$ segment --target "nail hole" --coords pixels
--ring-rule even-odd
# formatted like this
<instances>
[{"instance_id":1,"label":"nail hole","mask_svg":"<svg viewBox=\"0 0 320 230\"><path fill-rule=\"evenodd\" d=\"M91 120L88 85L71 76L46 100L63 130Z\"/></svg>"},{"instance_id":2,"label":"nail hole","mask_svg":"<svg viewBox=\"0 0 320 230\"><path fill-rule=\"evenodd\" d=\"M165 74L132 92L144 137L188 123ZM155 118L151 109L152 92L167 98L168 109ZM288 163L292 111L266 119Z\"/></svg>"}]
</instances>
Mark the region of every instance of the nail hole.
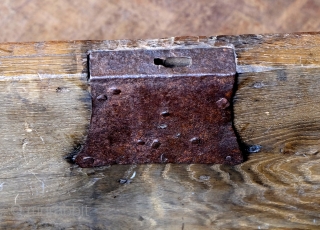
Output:
<instances>
[{"instance_id":1,"label":"nail hole","mask_svg":"<svg viewBox=\"0 0 320 230\"><path fill-rule=\"evenodd\" d=\"M94 159L91 157L86 157L86 156L82 158L82 163L92 165L94 163Z\"/></svg>"},{"instance_id":2,"label":"nail hole","mask_svg":"<svg viewBox=\"0 0 320 230\"><path fill-rule=\"evenodd\" d=\"M121 184L130 184L131 180L122 178L117 181Z\"/></svg>"},{"instance_id":3,"label":"nail hole","mask_svg":"<svg viewBox=\"0 0 320 230\"><path fill-rule=\"evenodd\" d=\"M219 108L224 109L230 106L230 104L226 98L220 98L216 103Z\"/></svg>"},{"instance_id":4,"label":"nail hole","mask_svg":"<svg viewBox=\"0 0 320 230\"><path fill-rule=\"evenodd\" d=\"M162 144L158 141L160 140L158 140L157 139L153 141L151 147L155 149L160 148L158 147Z\"/></svg>"},{"instance_id":5,"label":"nail hole","mask_svg":"<svg viewBox=\"0 0 320 230\"><path fill-rule=\"evenodd\" d=\"M165 124L161 124L157 127L160 129L166 129L168 126Z\"/></svg>"},{"instance_id":6,"label":"nail hole","mask_svg":"<svg viewBox=\"0 0 320 230\"><path fill-rule=\"evenodd\" d=\"M170 116L169 115L171 114L167 111L165 111L160 114L164 117Z\"/></svg>"},{"instance_id":7,"label":"nail hole","mask_svg":"<svg viewBox=\"0 0 320 230\"><path fill-rule=\"evenodd\" d=\"M169 159L165 158L164 154L165 153L161 154L160 159L160 161L164 163L168 161L167 160Z\"/></svg>"},{"instance_id":8,"label":"nail hole","mask_svg":"<svg viewBox=\"0 0 320 230\"><path fill-rule=\"evenodd\" d=\"M111 89L112 93L112 94L117 95L121 93L121 90L117 88L113 88Z\"/></svg>"},{"instance_id":9,"label":"nail hole","mask_svg":"<svg viewBox=\"0 0 320 230\"><path fill-rule=\"evenodd\" d=\"M142 140L138 140L137 143L139 145L144 145L146 143Z\"/></svg>"},{"instance_id":10,"label":"nail hole","mask_svg":"<svg viewBox=\"0 0 320 230\"><path fill-rule=\"evenodd\" d=\"M66 87L57 87L56 90L57 93L62 93L71 91Z\"/></svg>"},{"instance_id":11,"label":"nail hole","mask_svg":"<svg viewBox=\"0 0 320 230\"><path fill-rule=\"evenodd\" d=\"M190 142L193 144L199 144L200 142L200 138L198 137L194 137L190 139Z\"/></svg>"},{"instance_id":12,"label":"nail hole","mask_svg":"<svg viewBox=\"0 0 320 230\"><path fill-rule=\"evenodd\" d=\"M249 153L256 153L260 152L260 151L262 147L261 145L252 145L248 147L247 150Z\"/></svg>"},{"instance_id":13,"label":"nail hole","mask_svg":"<svg viewBox=\"0 0 320 230\"><path fill-rule=\"evenodd\" d=\"M107 100L107 98L108 100L107 95L101 94L103 95L99 95L97 98L97 100Z\"/></svg>"}]
</instances>

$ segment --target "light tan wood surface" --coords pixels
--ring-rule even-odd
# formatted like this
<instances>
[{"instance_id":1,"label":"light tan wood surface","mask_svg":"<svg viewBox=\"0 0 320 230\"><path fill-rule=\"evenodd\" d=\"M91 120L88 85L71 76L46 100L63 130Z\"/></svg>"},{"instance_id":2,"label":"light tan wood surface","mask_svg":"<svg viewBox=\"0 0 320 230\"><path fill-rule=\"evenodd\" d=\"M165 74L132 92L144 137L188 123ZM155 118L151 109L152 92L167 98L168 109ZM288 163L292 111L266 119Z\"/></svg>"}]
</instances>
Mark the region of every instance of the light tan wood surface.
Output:
<instances>
[{"instance_id":1,"label":"light tan wood surface","mask_svg":"<svg viewBox=\"0 0 320 230\"><path fill-rule=\"evenodd\" d=\"M64 0L3 0L0 6L0 23L1 29L0 42L13 42L61 40L88 40L97 39L101 40L124 39L141 39L191 35L195 36L204 35L208 36L220 34L246 34L299 32L320 30L319 14L320 10L320 0L204 0L187 0L183 1L161 0L111 0L107 1L95 0L80 1Z\"/></svg>"},{"instance_id":2,"label":"light tan wood surface","mask_svg":"<svg viewBox=\"0 0 320 230\"><path fill-rule=\"evenodd\" d=\"M317 76L319 71L319 33L304 34L256 35L206 37L193 37L144 40L46 42L36 43L9 43L0 45L1 129L0 137L1 145L0 190L1 197L0 228L35 229L318 229L320 220L319 211L319 192L320 186L319 165L319 125ZM65 161L64 157L84 141L90 118L91 100L87 82L87 50L119 50L129 48L146 48L207 47L233 44L237 53L238 88L235 98L235 125L245 144L258 144L262 146L262 152L249 155L246 162L235 167L218 165L186 165L162 164L116 166L88 169L82 169ZM134 177L130 184L119 184L118 179Z\"/></svg>"}]
</instances>

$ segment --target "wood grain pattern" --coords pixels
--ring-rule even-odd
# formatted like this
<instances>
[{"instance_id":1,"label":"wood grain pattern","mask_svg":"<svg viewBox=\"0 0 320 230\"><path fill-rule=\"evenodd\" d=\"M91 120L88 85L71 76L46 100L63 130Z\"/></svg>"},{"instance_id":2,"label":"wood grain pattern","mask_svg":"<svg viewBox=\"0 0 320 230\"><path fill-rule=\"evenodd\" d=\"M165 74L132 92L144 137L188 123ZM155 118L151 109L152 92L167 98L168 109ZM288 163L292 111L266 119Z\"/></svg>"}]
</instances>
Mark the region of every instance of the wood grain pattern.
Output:
<instances>
[{"instance_id":1,"label":"wood grain pattern","mask_svg":"<svg viewBox=\"0 0 320 230\"><path fill-rule=\"evenodd\" d=\"M235 99L234 106L236 116L235 125L243 141L248 145L258 144L262 146L262 150L266 152L283 153L294 153L300 155L317 154L319 150L319 133L318 131L320 119L319 114L319 98L318 93L320 52L319 45L319 37L318 33L310 34L289 34L267 35L263 36L257 35L233 37L220 37L217 39L226 42L231 42L236 46L238 57L238 88Z\"/></svg>"},{"instance_id":2,"label":"wood grain pattern","mask_svg":"<svg viewBox=\"0 0 320 230\"><path fill-rule=\"evenodd\" d=\"M318 167L320 159L316 151L319 147L317 89L319 62L319 33L305 33L303 34L221 36L209 38L195 37L144 40L52 42L15 44L15 43L0 44L1 131L0 136L1 149L0 186L0 226L4 229L156 229L318 229L320 220L319 209L320 176ZM248 161L235 167L216 165L179 165L167 164L116 166L86 169L69 164L62 158L85 138L90 116L90 96L87 86L86 52L90 50L140 48L208 47L226 45L235 47L238 59L239 84L235 104L235 124L244 142L248 144L261 144L263 152L248 156ZM119 184L121 178L130 179L131 183ZM281 154L280 147L285 152L296 154Z\"/></svg>"}]
</instances>

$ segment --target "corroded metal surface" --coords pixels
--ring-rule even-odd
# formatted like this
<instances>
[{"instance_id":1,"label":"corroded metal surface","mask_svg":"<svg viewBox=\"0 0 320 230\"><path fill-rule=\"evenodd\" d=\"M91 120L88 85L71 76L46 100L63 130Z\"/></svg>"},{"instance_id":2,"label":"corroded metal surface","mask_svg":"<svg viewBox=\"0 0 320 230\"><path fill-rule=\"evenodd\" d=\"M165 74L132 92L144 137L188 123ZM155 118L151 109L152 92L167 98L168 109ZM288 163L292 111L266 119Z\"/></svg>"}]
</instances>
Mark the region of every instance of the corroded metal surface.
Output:
<instances>
[{"instance_id":1,"label":"corroded metal surface","mask_svg":"<svg viewBox=\"0 0 320 230\"><path fill-rule=\"evenodd\" d=\"M106 51L94 52L90 54L90 80L93 110L89 132L85 145L76 158L76 163L83 167L100 166L110 164L160 163L214 163L237 164L243 160L232 125L232 111L231 104L235 74L235 59L233 50L229 48L196 48L198 49Z\"/></svg>"}]
</instances>

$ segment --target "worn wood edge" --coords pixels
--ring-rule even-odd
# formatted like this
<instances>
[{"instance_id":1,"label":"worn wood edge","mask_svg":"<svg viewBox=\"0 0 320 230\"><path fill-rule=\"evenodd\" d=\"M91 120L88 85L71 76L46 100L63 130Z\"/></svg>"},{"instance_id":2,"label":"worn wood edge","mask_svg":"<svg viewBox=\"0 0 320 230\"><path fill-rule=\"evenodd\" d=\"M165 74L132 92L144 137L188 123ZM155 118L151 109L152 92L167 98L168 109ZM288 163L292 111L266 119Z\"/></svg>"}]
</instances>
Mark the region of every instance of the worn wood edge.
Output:
<instances>
[{"instance_id":1,"label":"worn wood edge","mask_svg":"<svg viewBox=\"0 0 320 230\"><path fill-rule=\"evenodd\" d=\"M319 51L320 32L301 32L299 33L267 34L249 34L234 36L225 36L223 35L215 37L217 43L220 42L224 42L233 44L235 48L237 56L237 73L256 72L263 72L287 67L294 68L316 68L320 62L320 58L311 54L318 53ZM301 52L306 47L305 52ZM289 49L291 52L287 52Z\"/></svg>"},{"instance_id":2,"label":"worn wood edge","mask_svg":"<svg viewBox=\"0 0 320 230\"><path fill-rule=\"evenodd\" d=\"M59 42L55 41L49 42L25 43L4 43L0 44L1 72L0 76L35 74L41 73L54 74L64 74L87 73L86 66L87 52L91 50L115 50L138 49L153 49L193 47L234 47L237 55L237 73L252 72L261 72L283 67L285 66L310 68L315 67L319 64L319 58L308 55L319 50L317 45L320 38L320 32L309 33L305 33L279 34L237 35L233 36L191 37L175 37L159 39L141 40L127 40L95 41L73 41ZM309 47L309 53L306 52L297 54L297 58L291 58L286 55L286 49L299 50L306 45ZM26 69L19 73L21 68L17 68L18 64L20 66L34 66ZM51 62L52 69L44 68L45 62ZM43 63L37 63L36 61L40 56L44 59ZM21 60L24 56L28 56L28 62ZM63 68L54 67L63 65ZM4 65L10 61L10 65ZM59 69L59 72L55 72L55 69ZM254 61L251 57L254 56ZM275 50L279 52L274 53Z\"/></svg>"}]
</instances>

